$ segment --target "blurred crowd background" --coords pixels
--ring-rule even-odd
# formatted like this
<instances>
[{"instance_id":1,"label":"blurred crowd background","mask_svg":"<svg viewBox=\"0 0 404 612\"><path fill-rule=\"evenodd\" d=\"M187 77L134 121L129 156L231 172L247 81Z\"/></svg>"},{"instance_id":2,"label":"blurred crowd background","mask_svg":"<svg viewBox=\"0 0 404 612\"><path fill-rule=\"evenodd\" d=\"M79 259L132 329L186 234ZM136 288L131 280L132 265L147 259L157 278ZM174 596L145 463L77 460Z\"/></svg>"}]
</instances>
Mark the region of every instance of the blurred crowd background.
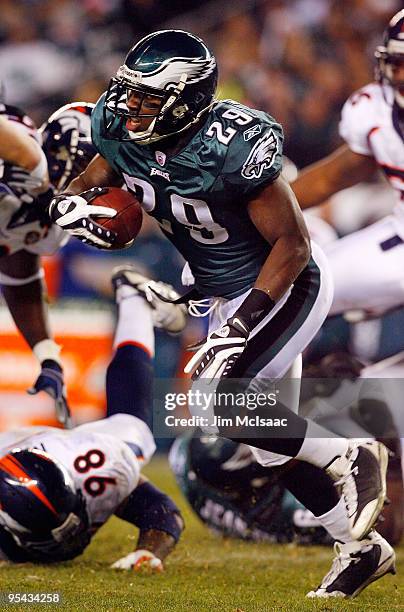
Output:
<instances>
[{"instance_id":1,"label":"blurred crowd background","mask_svg":"<svg viewBox=\"0 0 404 612\"><path fill-rule=\"evenodd\" d=\"M320 158L336 146L338 113L344 100L356 89L372 79L373 65L372 56L388 20L403 3L398 0L224 0L220 2L195 0L0 0L1 13L0 34L0 73L5 83L8 100L27 109L40 124L60 104L76 99L96 101L132 44L142 36L156 29L175 27L187 29L203 37L212 48L218 59L220 70L220 96L234 98L270 112L284 127L286 135L286 153L300 167Z\"/></svg>"},{"instance_id":2,"label":"blurred crowd background","mask_svg":"<svg viewBox=\"0 0 404 612\"><path fill-rule=\"evenodd\" d=\"M341 107L350 93L373 79L373 53L391 16L404 5L398 0L169 0L0 0L0 72L6 102L22 107L39 125L62 104L77 100L96 102L132 44L145 34L157 29L183 28L203 37L217 56L219 67L219 98L232 98L270 113L283 125L285 133L285 154L300 168L328 154L339 144L338 123ZM47 261L50 292L55 301L89 299L112 305L108 273L119 257L137 262L140 268L180 289L181 258L161 235L150 220L146 220L141 234L132 249L112 255L89 248L73 239L59 254ZM322 214L335 228L338 235L349 233L385 214L394 203L391 194L377 178L374 184L353 189L334 210L332 204ZM178 370L178 361L183 345L202 331L191 327L186 339L158 339L158 376L173 376ZM369 206L369 188L377 197L376 206Z\"/></svg>"}]
</instances>

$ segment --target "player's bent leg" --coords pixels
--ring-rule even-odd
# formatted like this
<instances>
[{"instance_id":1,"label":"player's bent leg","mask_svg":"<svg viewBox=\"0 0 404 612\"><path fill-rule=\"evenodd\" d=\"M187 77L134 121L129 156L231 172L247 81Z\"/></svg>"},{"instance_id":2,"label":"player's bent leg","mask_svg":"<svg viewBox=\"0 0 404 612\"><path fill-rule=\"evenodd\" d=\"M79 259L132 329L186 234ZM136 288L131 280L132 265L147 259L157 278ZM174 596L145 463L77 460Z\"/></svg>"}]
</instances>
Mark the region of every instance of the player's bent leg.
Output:
<instances>
[{"instance_id":1,"label":"player's bent leg","mask_svg":"<svg viewBox=\"0 0 404 612\"><path fill-rule=\"evenodd\" d=\"M317 588L306 595L310 598L351 598L355 597L370 584L388 573L395 574L395 553L391 546L376 531L372 531L365 540L343 544L336 542L334 549L336 554L331 569Z\"/></svg>"},{"instance_id":2,"label":"player's bent leg","mask_svg":"<svg viewBox=\"0 0 404 612\"><path fill-rule=\"evenodd\" d=\"M287 375L297 358L318 331L326 317L332 300L332 287L329 280L327 263L324 254L314 243L311 262L295 283L289 295L285 296L251 334L247 347L236 363L232 374L233 378L246 379L251 381L250 386L253 390L256 381L278 380ZM236 439L222 431L222 435L241 441L263 451L286 456L286 461L297 454L301 448L307 432L307 421L293 413L297 411L300 380L300 371L289 375L295 379L290 381L290 387L296 387L291 406L278 401L275 406L265 408L267 416L287 421L289 429L277 438L263 437L262 431L254 438L253 430L237 432ZM236 299L224 304L212 314L210 328L217 327L235 312L245 296ZM332 445L328 439L323 445L319 439L318 444L326 448L321 467L332 461L335 457L345 452L347 448L347 442L338 442L340 438L333 438ZM265 465L269 462L270 455L254 450L257 460ZM330 433L320 429L316 432L318 438L323 431L325 439ZM283 382L279 387L286 388ZM313 462L308 457L307 462Z\"/></svg>"},{"instance_id":3,"label":"player's bent leg","mask_svg":"<svg viewBox=\"0 0 404 612\"><path fill-rule=\"evenodd\" d=\"M151 425L151 411L153 403L153 380L154 372L152 359L144 349L129 342L118 347L114 356L107 369L106 381L107 411L108 417L115 414L126 413L132 415Z\"/></svg>"},{"instance_id":4,"label":"player's bent leg","mask_svg":"<svg viewBox=\"0 0 404 612\"><path fill-rule=\"evenodd\" d=\"M130 285L115 282L113 277L112 282L115 288L115 297L118 309L118 316L114 338L115 353L108 367L106 379L107 411L108 416L123 413L132 415L142 420L149 425L151 421L151 411L153 399L153 384L154 332L152 318L152 311L146 299Z\"/></svg>"}]
</instances>

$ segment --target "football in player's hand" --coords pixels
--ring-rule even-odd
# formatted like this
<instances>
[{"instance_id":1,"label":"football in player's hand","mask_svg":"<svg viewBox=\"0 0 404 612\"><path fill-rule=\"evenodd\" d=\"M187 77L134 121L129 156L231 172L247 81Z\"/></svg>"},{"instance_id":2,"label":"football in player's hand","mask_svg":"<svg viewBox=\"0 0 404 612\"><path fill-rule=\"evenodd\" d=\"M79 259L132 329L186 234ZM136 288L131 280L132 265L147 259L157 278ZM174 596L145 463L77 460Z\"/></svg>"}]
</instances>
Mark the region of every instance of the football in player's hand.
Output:
<instances>
[{"instance_id":1,"label":"football in player's hand","mask_svg":"<svg viewBox=\"0 0 404 612\"><path fill-rule=\"evenodd\" d=\"M131 245L141 229L142 221L142 209L135 195L122 189L114 187L108 187L108 192L95 198L91 202L92 205L112 208L118 212L113 218L97 217L95 222L116 233L116 238L111 248L117 250L126 248Z\"/></svg>"}]
</instances>

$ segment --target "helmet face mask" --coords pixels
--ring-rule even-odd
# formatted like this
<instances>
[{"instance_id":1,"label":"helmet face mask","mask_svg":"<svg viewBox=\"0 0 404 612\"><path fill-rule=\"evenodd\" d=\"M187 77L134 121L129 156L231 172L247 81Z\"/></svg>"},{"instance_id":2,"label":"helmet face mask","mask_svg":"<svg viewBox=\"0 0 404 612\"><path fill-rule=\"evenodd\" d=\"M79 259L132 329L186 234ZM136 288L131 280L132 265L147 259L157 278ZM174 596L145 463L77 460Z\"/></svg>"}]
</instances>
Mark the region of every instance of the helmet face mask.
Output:
<instances>
[{"instance_id":1,"label":"helmet face mask","mask_svg":"<svg viewBox=\"0 0 404 612\"><path fill-rule=\"evenodd\" d=\"M404 108L404 10L400 10L391 20L384 35L384 44L378 47L375 52L375 56L377 64L376 69L376 80L382 84L387 84L391 86L394 92L394 98L399 107ZM397 68L402 68L402 78L396 78L395 73Z\"/></svg>"},{"instance_id":2,"label":"helmet face mask","mask_svg":"<svg viewBox=\"0 0 404 612\"><path fill-rule=\"evenodd\" d=\"M0 513L0 525L9 532L18 545L26 551L31 559L44 562L66 560L74 557L81 553L90 541L90 534L88 528L88 518L84 499L81 492L75 490L74 483L64 466L45 453L36 449L24 450L16 449L0 459L0 495L2 503Z\"/></svg>"},{"instance_id":3,"label":"helmet face mask","mask_svg":"<svg viewBox=\"0 0 404 612\"><path fill-rule=\"evenodd\" d=\"M168 94L160 91L150 91L150 88L143 88L123 82L117 78L113 78L110 83L104 108L104 125L109 136L113 139L114 133L117 137L116 140L134 140L140 144L144 142L149 144L162 108L167 100ZM135 133L124 129L129 118L133 118L145 121L149 120L149 124L146 129ZM153 101L155 108L154 112L144 112L145 105L151 107ZM126 103L134 99L137 100L135 108ZM111 114L108 122L107 115L108 110Z\"/></svg>"},{"instance_id":4,"label":"helmet face mask","mask_svg":"<svg viewBox=\"0 0 404 612\"><path fill-rule=\"evenodd\" d=\"M104 134L106 138L123 141L131 141L141 144L150 144L154 142L182 132L198 121L203 114L209 109L214 99L217 81L217 71L216 60L202 40L191 34L178 30L165 30L150 35L144 38L129 51L124 64L118 69L116 77L111 80L104 103ZM130 119L136 118L139 123L138 127L130 129Z\"/></svg>"},{"instance_id":5,"label":"helmet face mask","mask_svg":"<svg viewBox=\"0 0 404 612\"><path fill-rule=\"evenodd\" d=\"M40 128L43 140L43 149L47 158L50 181L58 192L62 191L68 183L81 173L96 154L96 150L91 141L91 113L95 105L79 102L66 105L57 110Z\"/></svg>"},{"instance_id":6,"label":"helmet face mask","mask_svg":"<svg viewBox=\"0 0 404 612\"><path fill-rule=\"evenodd\" d=\"M14 529L11 533L18 545L27 551L34 560L47 562L64 561L80 555L89 543L91 538L88 528L88 519L85 510L85 502L80 491L77 494L79 500L75 509L71 512L60 526L52 529L50 533L37 535L35 532L19 532Z\"/></svg>"}]
</instances>

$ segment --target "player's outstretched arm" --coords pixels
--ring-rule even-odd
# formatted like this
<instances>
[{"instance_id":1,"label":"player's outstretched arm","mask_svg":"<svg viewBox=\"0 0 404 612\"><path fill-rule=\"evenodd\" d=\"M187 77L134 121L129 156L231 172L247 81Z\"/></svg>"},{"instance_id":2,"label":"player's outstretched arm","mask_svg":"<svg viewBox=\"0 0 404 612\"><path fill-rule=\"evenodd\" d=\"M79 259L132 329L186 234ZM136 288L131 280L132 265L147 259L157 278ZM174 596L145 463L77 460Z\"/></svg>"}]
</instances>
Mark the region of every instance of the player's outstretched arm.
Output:
<instances>
[{"instance_id":1,"label":"player's outstretched arm","mask_svg":"<svg viewBox=\"0 0 404 612\"><path fill-rule=\"evenodd\" d=\"M0 280L4 297L17 327L30 347L33 348L38 342L51 337L46 304L44 298L43 273L39 256L24 251L20 251L5 258L0 259Z\"/></svg>"},{"instance_id":2,"label":"player's outstretched arm","mask_svg":"<svg viewBox=\"0 0 404 612\"><path fill-rule=\"evenodd\" d=\"M7 162L21 167L30 172L39 164L42 158L41 149L38 143L31 137L9 121L3 117L0 117L0 158Z\"/></svg>"},{"instance_id":3,"label":"player's outstretched arm","mask_svg":"<svg viewBox=\"0 0 404 612\"><path fill-rule=\"evenodd\" d=\"M353 152L345 143L330 155L319 161L303 169L291 185L301 208L304 209L321 204L338 191L352 186L362 181L370 179L378 168L373 158Z\"/></svg>"},{"instance_id":4,"label":"player's outstretched arm","mask_svg":"<svg viewBox=\"0 0 404 612\"><path fill-rule=\"evenodd\" d=\"M36 140L4 117L0 117L0 158L9 164L7 171L3 178L9 186L13 187L13 182L19 187L24 188L33 195L44 192L48 187L48 176L47 161L44 153Z\"/></svg>"},{"instance_id":5,"label":"player's outstretched arm","mask_svg":"<svg viewBox=\"0 0 404 612\"><path fill-rule=\"evenodd\" d=\"M141 475L139 485L122 503L115 513L118 517L135 525L140 530L136 550L123 557L110 566L114 569L119 569L152 572L160 572L164 570L163 562L176 546L184 526L180 511L172 500L143 477Z\"/></svg>"},{"instance_id":6,"label":"player's outstretched arm","mask_svg":"<svg viewBox=\"0 0 404 612\"><path fill-rule=\"evenodd\" d=\"M67 402L62 367L60 359L60 346L54 342L49 326L47 305L44 298L43 273L38 256L24 251L20 251L10 256L0 260L0 279L3 294L10 312L17 327L37 358L41 366L41 372L29 392L34 394L40 391L46 391L55 401L55 406L58 418L65 426L70 427L70 412Z\"/></svg>"}]
</instances>

